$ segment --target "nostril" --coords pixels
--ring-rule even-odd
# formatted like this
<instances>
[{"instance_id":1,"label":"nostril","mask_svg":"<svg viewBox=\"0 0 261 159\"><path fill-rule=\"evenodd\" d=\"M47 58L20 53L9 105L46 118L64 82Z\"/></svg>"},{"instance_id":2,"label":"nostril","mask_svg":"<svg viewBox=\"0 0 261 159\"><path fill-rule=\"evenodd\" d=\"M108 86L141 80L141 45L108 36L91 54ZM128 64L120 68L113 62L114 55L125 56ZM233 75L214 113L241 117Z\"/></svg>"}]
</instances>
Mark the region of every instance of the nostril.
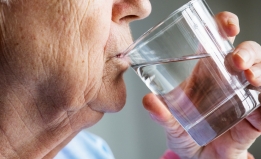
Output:
<instances>
[{"instance_id":1,"label":"nostril","mask_svg":"<svg viewBox=\"0 0 261 159\"><path fill-rule=\"evenodd\" d=\"M139 17L135 15L128 15L126 16L121 18L120 21L131 21L139 19Z\"/></svg>"},{"instance_id":2,"label":"nostril","mask_svg":"<svg viewBox=\"0 0 261 159\"><path fill-rule=\"evenodd\" d=\"M112 21L116 22L116 23L121 21L121 22L125 20L125 21L129 22L140 19L144 19L145 18L150 14L151 10L151 5L149 0L116 0L118 1L113 4L112 13Z\"/></svg>"}]
</instances>

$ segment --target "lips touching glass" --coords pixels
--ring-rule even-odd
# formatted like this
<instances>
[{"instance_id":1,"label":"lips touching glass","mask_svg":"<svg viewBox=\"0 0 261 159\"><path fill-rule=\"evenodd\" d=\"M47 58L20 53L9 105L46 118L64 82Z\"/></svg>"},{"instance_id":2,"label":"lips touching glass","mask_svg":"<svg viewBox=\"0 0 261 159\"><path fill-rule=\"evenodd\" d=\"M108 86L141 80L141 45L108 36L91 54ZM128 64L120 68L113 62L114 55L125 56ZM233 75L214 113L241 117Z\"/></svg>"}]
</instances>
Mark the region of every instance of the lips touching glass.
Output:
<instances>
[{"instance_id":1,"label":"lips touching glass","mask_svg":"<svg viewBox=\"0 0 261 159\"><path fill-rule=\"evenodd\" d=\"M192 0L175 11L164 20L144 34L125 51L124 55L130 59L132 68L152 92L158 96L169 109L173 115L198 145L204 146L228 130L257 108L260 104L258 100L259 89L251 86L245 78L243 72L235 72L229 65L228 59L234 48L228 39L225 33L215 20L212 12L207 4L204 0Z\"/></svg>"}]
</instances>

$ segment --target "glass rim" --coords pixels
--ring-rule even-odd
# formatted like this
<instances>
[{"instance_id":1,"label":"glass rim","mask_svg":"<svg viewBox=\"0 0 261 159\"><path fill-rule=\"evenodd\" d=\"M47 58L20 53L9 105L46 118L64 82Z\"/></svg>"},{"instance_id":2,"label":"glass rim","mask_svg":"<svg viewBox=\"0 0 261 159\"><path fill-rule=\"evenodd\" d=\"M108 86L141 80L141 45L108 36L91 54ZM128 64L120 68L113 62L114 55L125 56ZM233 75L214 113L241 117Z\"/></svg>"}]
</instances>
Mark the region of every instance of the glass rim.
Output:
<instances>
[{"instance_id":1,"label":"glass rim","mask_svg":"<svg viewBox=\"0 0 261 159\"><path fill-rule=\"evenodd\" d=\"M205 2L205 0L190 0L190 1L186 3L177 9L175 10L166 17L166 18L162 20L154 26L149 29L138 38L122 53L124 56L128 54L138 43L148 36L148 35L161 26L167 21L171 18L177 14L181 12L192 5L193 4L199 2Z\"/></svg>"}]
</instances>

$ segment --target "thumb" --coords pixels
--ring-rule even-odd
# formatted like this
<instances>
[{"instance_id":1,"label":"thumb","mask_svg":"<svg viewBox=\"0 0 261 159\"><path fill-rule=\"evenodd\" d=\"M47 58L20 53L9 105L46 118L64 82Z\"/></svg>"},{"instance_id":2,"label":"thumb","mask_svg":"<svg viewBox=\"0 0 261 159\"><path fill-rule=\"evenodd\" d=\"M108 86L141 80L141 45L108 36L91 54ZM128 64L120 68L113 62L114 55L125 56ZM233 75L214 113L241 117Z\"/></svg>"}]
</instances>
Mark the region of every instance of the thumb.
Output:
<instances>
[{"instance_id":1,"label":"thumb","mask_svg":"<svg viewBox=\"0 0 261 159\"><path fill-rule=\"evenodd\" d=\"M172 115L168 109L161 101L157 96L152 93L145 95L143 99L143 104L145 109L151 114L152 118L166 129L171 128L175 125L179 126L179 125Z\"/></svg>"},{"instance_id":2,"label":"thumb","mask_svg":"<svg viewBox=\"0 0 261 159\"><path fill-rule=\"evenodd\" d=\"M151 93L144 96L143 101L144 108L150 113L153 120L159 124L164 128L168 135L171 135L171 138L180 138L183 133L184 135L185 130L183 128L177 121L170 112L168 108L166 106L157 96L152 93Z\"/></svg>"},{"instance_id":3,"label":"thumb","mask_svg":"<svg viewBox=\"0 0 261 159\"><path fill-rule=\"evenodd\" d=\"M191 157L199 154L197 154L197 153L200 148L193 140L178 122L172 115L168 109L161 101L157 96L151 93L152 94L147 94L143 99L143 104L145 108L149 111L153 119L154 120L162 126L165 130L167 134L167 141L168 147L182 158L183 157Z\"/></svg>"}]
</instances>

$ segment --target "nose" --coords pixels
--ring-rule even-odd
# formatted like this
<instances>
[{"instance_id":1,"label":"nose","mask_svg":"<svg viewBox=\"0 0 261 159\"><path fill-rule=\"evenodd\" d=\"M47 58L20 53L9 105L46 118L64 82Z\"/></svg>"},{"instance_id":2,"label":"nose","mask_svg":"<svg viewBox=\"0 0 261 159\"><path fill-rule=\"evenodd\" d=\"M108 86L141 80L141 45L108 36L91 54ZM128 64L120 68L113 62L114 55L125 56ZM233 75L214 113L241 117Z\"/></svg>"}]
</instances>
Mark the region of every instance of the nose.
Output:
<instances>
[{"instance_id":1,"label":"nose","mask_svg":"<svg viewBox=\"0 0 261 159\"><path fill-rule=\"evenodd\" d=\"M117 1L113 4L112 15L112 21L117 22L115 23L124 22L132 22L132 21L146 18L151 12L151 4L149 0L115 0Z\"/></svg>"}]
</instances>

